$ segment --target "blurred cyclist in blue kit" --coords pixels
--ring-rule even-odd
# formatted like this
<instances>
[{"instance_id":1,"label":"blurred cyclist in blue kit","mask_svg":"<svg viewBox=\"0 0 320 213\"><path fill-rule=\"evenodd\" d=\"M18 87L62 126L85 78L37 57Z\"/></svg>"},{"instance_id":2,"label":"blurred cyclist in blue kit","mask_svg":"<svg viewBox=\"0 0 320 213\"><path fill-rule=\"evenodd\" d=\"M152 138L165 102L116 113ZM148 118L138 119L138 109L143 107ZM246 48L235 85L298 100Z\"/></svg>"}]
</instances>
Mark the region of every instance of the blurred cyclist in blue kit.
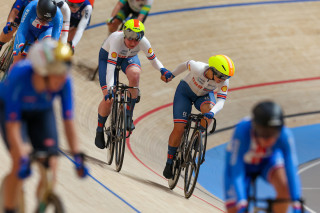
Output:
<instances>
[{"instance_id":1,"label":"blurred cyclist in blue kit","mask_svg":"<svg viewBox=\"0 0 320 213\"><path fill-rule=\"evenodd\" d=\"M87 175L87 170L84 164L83 155L80 153L76 136L73 118L74 117L72 85L71 77L69 73L71 66L71 61L72 51L68 44L63 44L50 39L47 39L34 44L31 48L27 58L16 63L7 77L5 81L0 83L0 114L1 134L10 154L12 161L11 171L7 175L2 182L5 213L16 212L18 196L22 189L23 179L29 176L31 172L30 165L29 152L27 144L30 143L34 151L46 151L53 155L50 159L49 165L52 170L55 178L57 167L58 143L58 136L53 106L53 102L56 97L60 96L64 128L68 144L76 162L76 168L78 176L83 177Z\"/></svg>"},{"instance_id":2,"label":"blurred cyclist in blue kit","mask_svg":"<svg viewBox=\"0 0 320 213\"><path fill-rule=\"evenodd\" d=\"M228 213L237 212L245 212L247 207L247 189L251 179L258 176L262 177L266 181L270 183L274 188L276 193L276 199L290 199L293 203L293 210L298 213L302 207L299 201L301 198L301 192L300 179L297 172L297 159L294 140L291 130L284 125L283 113L281 107L277 104L271 101L264 101L257 104L253 109L253 114L252 118L246 118L239 122L236 127L231 142L227 145L225 179L225 188L226 208ZM281 202L273 204L273 212L287 212L289 206L289 202Z\"/></svg>"}]
</instances>

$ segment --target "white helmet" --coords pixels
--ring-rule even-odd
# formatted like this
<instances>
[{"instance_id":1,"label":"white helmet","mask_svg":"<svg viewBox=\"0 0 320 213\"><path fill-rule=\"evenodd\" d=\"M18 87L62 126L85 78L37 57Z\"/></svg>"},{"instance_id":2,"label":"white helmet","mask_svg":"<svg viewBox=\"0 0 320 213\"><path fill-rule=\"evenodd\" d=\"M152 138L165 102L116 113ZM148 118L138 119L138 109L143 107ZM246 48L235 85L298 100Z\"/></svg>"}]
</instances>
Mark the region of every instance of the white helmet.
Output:
<instances>
[{"instance_id":1,"label":"white helmet","mask_svg":"<svg viewBox=\"0 0 320 213\"><path fill-rule=\"evenodd\" d=\"M41 41L34 44L30 49L27 57L30 60L35 73L39 74L40 76L57 75L64 75L70 70L71 64L72 51L69 45L61 43L51 39L45 39Z\"/></svg>"}]
</instances>

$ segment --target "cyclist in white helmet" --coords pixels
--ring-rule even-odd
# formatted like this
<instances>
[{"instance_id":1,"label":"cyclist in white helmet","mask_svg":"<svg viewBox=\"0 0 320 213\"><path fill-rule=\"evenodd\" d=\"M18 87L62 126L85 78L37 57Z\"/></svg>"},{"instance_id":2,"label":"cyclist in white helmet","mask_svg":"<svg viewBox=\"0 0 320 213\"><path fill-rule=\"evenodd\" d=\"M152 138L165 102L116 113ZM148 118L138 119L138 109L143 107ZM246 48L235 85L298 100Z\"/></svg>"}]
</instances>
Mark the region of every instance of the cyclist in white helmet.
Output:
<instances>
[{"instance_id":1,"label":"cyclist in white helmet","mask_svg":"<svg viewBox=\"0 0 320 213\"><path fill-rule=\"evenodd\" d=\"M72 53L70 47L66 44L59 43L50 39L47 39L35 44L31 47L27 59L17 62L12 68L5 81L0 83L0 114L1 134L10 154L12 161L12 168L3 181L4 192L3 193L5 213L16 212L18 195L21 190L24 178L28 177L31 173L28 144L24 135L29 137L31 145L35 151L46 151L53 155L50 159L50 167L53 171L54 176L56 173L58 149L58 137L53 106L54 97L59 96L61 100L62 111L66 136L71 151L76 162L76 168L78 176L83 177L88 173L83 161L83 156L80 152L75 130L73 119L72 83L71 78L68 73L71 67L71 59Z\"/></svg>"}]
</instances>

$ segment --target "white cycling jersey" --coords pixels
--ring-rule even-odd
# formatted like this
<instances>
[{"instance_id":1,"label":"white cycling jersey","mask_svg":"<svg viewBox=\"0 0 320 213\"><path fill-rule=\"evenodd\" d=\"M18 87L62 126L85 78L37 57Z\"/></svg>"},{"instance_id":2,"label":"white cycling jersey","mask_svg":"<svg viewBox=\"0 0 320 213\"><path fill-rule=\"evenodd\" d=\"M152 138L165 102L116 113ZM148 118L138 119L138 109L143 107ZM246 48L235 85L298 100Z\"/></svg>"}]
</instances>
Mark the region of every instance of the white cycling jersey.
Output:
<instances>
[{"instance_id":1,"label":"white cycling jersey","mask_svg":"<svg viewBox=\"0 0 320 213\"><path fill-rule=\"evenodd\" d=\"M203 96L207 94L212 91L217 90L217 101L215 105L210 111L215 114L220 111L223 107L226 99L229 85L229 79L225 80L220 83L217 83L213 80L208 79L205 75L205 73L209 67L209 65L205 63L191 60L183 63L177 66L172 72L173 75L176 76L187 70L189 71L189 74L182 79L189 85L189 86L194 93L198 96Z\"/></svg>"},{"instance_id":2,"label":"white cycling jersey","mask_svg":"<svg viewBox=\"0 0 320 213\"><path fill-rule=\"evenodd\" d=\"M63 0L55 0L55 1L57 5L60 9L62 13L63 17L63 24L60 37L61 42L65 44L67 43L68 36L70 25L70 20L71 14L70 9L66 2Z\"/></svg>"},{"instance_id":3,"label":"white cycling jersey","mask_svg":"<svg viewBox=\"0 0 320 213\"><path fill-rule=\"evenodd\" d=\"M145 6L150 8L153 2L153 0L127 0L131 9L136 12L140 12L141 9Z\"/></svg>"},{"instance_id":4,"label":"white cycling jersey","mask_svg":"<svg viewBox=\"0 0 320 213\"><path fill-rule=\"evenodd\" d=\"M157 58L155 55L150 43L148 39L144 36L139 43L134 49L130 49L125 45L124 40L124 35L122 31L118 31L113 33L103 42L101 49L102 48L108 52L108 60L106 80L107 86L108 91L113 84L114 80L114 72L116 67L116 63L119 57L122 58L129 58L134 56L137 55L140 50L142 50L151 63L154 68L158 70L159 70L164 67L161 62ZM113 62L115 63L109 63L109 60Z\"/></svg>"},{"instance_id":5,"label":"white cycling jersey","mask_svg":"<svg viewBox=\"0 0 320 213\"><path fill-rule=\"evenodd\" d=\"M78 24L76 32L72 41L72 44L74 48L79 42L85 30L88 25L91 16L92 10L92 6L88 4L88 5L85 6L81 12L81 18L79 24Z\"/></svg>"}]
</instances>

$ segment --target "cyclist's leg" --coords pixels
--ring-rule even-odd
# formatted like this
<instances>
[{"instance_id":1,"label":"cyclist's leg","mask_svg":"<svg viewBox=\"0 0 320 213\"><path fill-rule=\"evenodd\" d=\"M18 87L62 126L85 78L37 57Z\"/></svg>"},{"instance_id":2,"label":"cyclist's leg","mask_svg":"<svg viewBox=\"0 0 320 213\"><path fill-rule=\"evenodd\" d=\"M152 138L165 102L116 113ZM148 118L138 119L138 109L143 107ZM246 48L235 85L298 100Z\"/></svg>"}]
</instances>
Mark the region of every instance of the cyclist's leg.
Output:
<instances>
[{"instance_id":1,"label":"cyclist's leg","mask_svg":"<svg viewBox=\"0 0 320 213\"><path fill-rule=\"evenodd\" d=\"M129 16L132 11L127 1L125 4L120 10L117 14L115 19L114 19L112 23L108 24L109 31L109 35L110 34L118 30L119 26L120 25L121 25L124 20Z\"/></svg>"},{"instance_id":2,"label":"cyclist's leg","mask_svg":"<svg viewBox=\"0 0 320 213\"><path fill-rule=\"evenodd\" d=\"M188 91L192 95L194 95L194 93L189 91L190 89L187 84L183 81L181 81L176 90L174 98L173 107L173 111L174 127L169 137L167 159L165 168L163 172L163 175L167 178L171 178L173 174L172 173L172 169L173 159L180 144L182 136L184 132L184 128L187 122L188 115L191 113L192 105L192 101L190 97L189 96Z\"/></svg>"},{"instance_id":3,"label":"cyclist's leg","mask_svg":"<svg viewBox=\"0 0 320 213\"><path fill-rule=\"evenodd\" d=\"M202 114L210 112L210 111L214 106L216 102L216 100L213 92L211 92L207 94L207 95L199 97L195 102L194 104L196 108L200 111L201 111ZM203 120L201 121L201 125L204 129L206 125L205 120ZM209 126L212 120L208 120L208 126Z\"/></svg>"},{"instance_id":4,"label":"cyclist's leg","mask_svg":"<svg viewBox=\"0 0 320 213\"><path fill-rule=\"evenodd\" d=\"M271 184L272 184L277 194L276 199L289 199L290 197L288 184L285 170L284 165L284 161L282 152L279 150L275 150L273 155L269 158L267 162L263 162L265 165L263 170L262 173L263 178ZM278 213L283 212L287 212L289 205L289 203L276 203L278 204L273 204L273 212Z\"/></svg>"},{"instance_id":5,"label":"cyclist's leg","mask_svg":"<svg viewBox=\"0 0 320 213\"><path fill-rule=\"evenodd\" d=\"M18 36L15 37L13 53L13 65L17 62L25 58L27 55L28 50L31 44L34 43L35 39L33 35L31 34L29 34L25 36L26 40L25 42L28 42L28 46L27 44L25 48L24 46L24 49L22 53L20 52L22 47L26 44L20 42Z\"/></svg>"},{"instance_id":6,"label":"cyclist's leg","mask_svg":"<svg viewBox=\"0 0 320 213\"><path fill-rule=\"evenodd\" d=\"M104 127L107 119L111 111L112 101L108 99L106 101L104 97L108 94L106 78L107 64L108 56L108 52L102 48L101 47L99 54L99 80L101 88L103 95L103 97L99 105L98 110L98 124L96 130L96 132L95 143L98 148L103 149L105 148L105 142L103 130Z\"/></svg>"},{"instance_id":7,"label":"cyclist's leg","mask_svg":"<svg viewBox=\"0 0 320 213\"><path fill-rule=\"evenodd\" d=\"M4 116L5 118L4 108L2 104L0 104L0 117L1 131L3 139L8 150L9 151L12 162L12 166L10 171L5 177L3 180L2 185L4 187L2 196L3 200L4 208L6 210L11 210L13 211L17 209L19 201L18 198L19 193L22 191L22 186L23 182L22 180L18 178L17 174L19 169L20 163L20 159L18 154L18 150L15 148L9 148L9 144L5 133L5 121Z\"/></svg>"},{"instance_id":8,"label":"cyclist's leg","mask_svg":"<svg viewBox=\"0 0 320 213\"><path fill-rule=\"evenodd\" d=\"M51 109L34 112L32 112L32 115L28 117L28 122L27 120L28 127L28 131L31 143L33 147L34 151L42 151L50 153L53 157L50 157L49 166L52 172L53 176L53 185L55 182L57 167L58 143L56 124L53 108L49 108ZM40 176L39 184L37 190L37 197L38 199L42 197L44 192L44 182L45 178L44 174L40 172L41 178Z\"/></svg>"},{"instance_id":9,"label":"cyclist's leg","mask_svg":"<svg viewBox=\"0 0 320 213\"><path fill-rule=\"evenodd\" d=\"M127 77L129 82L129 86L134 87L139 87L139 84L141 69L140 61L137 55L131 58L125 59L124 59L121 65L121 68L125 73ZM138 90L136 89L129 89L128 100L127 98L128 103L127 108L127 113L126 111L128 121L132 122L131 123L130 131L131 130L135 128L132 121L133 113L138 94Z\"/></svg>"}]
</instances>

